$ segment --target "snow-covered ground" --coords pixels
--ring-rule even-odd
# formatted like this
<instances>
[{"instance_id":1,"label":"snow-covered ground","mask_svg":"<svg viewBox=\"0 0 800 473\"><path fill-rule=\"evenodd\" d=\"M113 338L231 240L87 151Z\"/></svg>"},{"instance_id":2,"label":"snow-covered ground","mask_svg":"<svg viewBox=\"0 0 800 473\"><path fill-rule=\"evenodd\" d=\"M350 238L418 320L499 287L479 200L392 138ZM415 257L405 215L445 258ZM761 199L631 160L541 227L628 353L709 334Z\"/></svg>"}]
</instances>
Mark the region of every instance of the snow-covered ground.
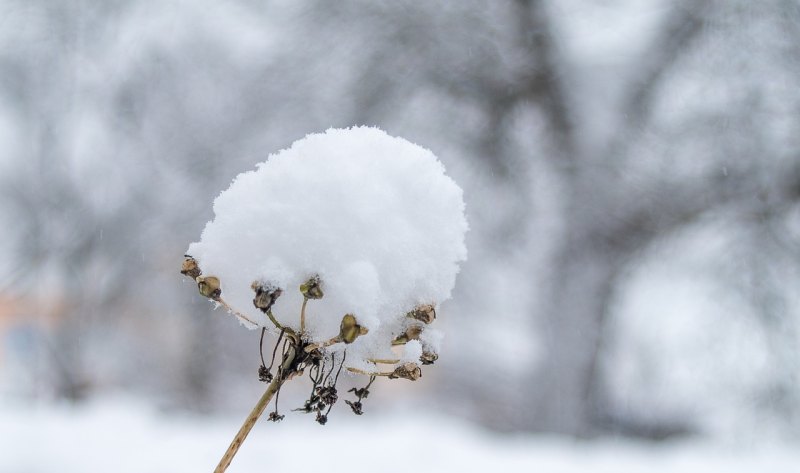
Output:
<instances>
[{"instance_id":1,"label":"snow-covered ground","mask_svg":"<svg viewBox=\"0 0 800 473\"><path fill-rule=\"evenodd\" d=\"M653 445L620 440L581 442L545 436L509 436L485 432L459 420L428 412L413 412L406 415L368 413L358 418L340 410L326 426L318 426L311 418L289 414L282 423L259 422L229 469L229 473L263 471L274 473L323 471L352 473L512 471L521 472L723 472L727 473L746 472L794 473L800 471L800 449L787 446L734 447L709 444L701 441ZM0 405L0 473L89 472L193 472L212 471L242 420L237 418L202 418L162 413L135 402L116 400L77 408L16 406L8 403Z\"/></svg>"}]
</instances>

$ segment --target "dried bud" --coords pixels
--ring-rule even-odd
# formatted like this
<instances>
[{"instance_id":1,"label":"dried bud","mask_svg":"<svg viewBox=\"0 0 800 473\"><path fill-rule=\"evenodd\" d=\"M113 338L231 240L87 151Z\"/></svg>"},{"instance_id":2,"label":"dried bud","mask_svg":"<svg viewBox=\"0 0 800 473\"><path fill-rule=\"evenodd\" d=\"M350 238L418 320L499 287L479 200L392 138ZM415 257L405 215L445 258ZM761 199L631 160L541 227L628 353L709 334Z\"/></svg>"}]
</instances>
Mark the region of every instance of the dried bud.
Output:
<instances>
[{"instance_id":1,"label":"dried bud","mask_svg":"<svg viewBox=\"0 0 800 473\"><path fill-rule=\"evenodd\" d=\"M301 293L308 299L320 299L324 296L323 292L321 288L321 281L319 276L314 276L301 285L300 288Z\"/></svg>"},{"instance_id":2,"label":"dried bud","mask_svg":"<svg viewBox=\"0 0 800 473\"><path fill-rule=\"evenodd\" d=\"M402 334L397 337L392 341L392 345L403 345L412 340L419 340L419 337L424 328L420 325L415 324L408 327L406 331Z\"/></svg>"},{"instance_id":3,"label":"dried bud","mask_svg":"<svg viewBox=\"0 0 800 473\"><path fill-rule=\"evenodd\" d=\"M263 312L269 311L277 299L282 293L282 289L257 282L259 281L254 281L251 285L251 287L256 293L255 297L253 301L255 307L259 309Z\"/></svg>"},{"instance_id":4,"label":"dried bud","mask_svg":"<svg viewBox=\"0 0 800 473\"><path fill-rule=\"evenodd\" d=\"M347 392L352 392L360 399L364 399L368 397L370 392L367 388L352 388Z\"/></svg>"},{"instance_id":5,"label":"dried bud","mask_svg":"<svg viewBox=\"0 0 800 473\"><path fill-rule=\"evenodd\" d=\"M438 354L434 353L435 352L424 351L420 357L420 360L423 365L432 365L437 359L438 361Z\"/></svg>"},{"instance_id":6,"label":"dried bud","mask_svg":"<svg viewBox=\"0 0 800 473\"><path fill-rule=\"evenodd\" d=\"M354 342L358 336L368 334L368 329L359 325L354 315L350 314L346 314L343 318L340 327L340 332L339 337L344 343L349 344Z\"/></svg>"},{"instance_id":7,"label":"dried bud","mask_svg":"<svg viewBox=\"0 0 800 473\"><path fill-rule=\"evenodd\" d=\"M319 398L321 402L327 405L331 405L335 404L338 400L338 394L336 386L326 386L324 387L316 387L316 394Z\"/></svg>"},{"instance_id":8,"label":"dried bud","mask_svg":"<svg viewBox=\"0 0 800 473\"><path fill-rule=\"evenodd\" d=\"M202 295L213 300L218 300L221 294L220 282L218 278L214 276L198 276L196 279L198 285L198 289L201 295Z\"/></svg>"},{"instance_id":9,"label":"dried bud","mask_svg":"<svg viewBox=\"0 0 800 473\"><path fill-rule=\"evenodd\" d=\"M421 368L417 364L408 362L410 363L404 363L395 369L393 373L389 377L389 379L403 378L408 380L415 381L421 377L422 373Z\"/></svg>"},{"instance_id":10,"label":"dried bud","mask_svg":"<svg viewBox=\"0 0 800 473\"><path fill-rule=\"evenodd\" d=\"M430 324L436 319L436 314L434 306L430 304L427 304L416 307L414 310L406 314L407 317L415 319L420 321L426 324Z\"/></svg>"},{"instance_id":11,"label":"dried bud","mask_svg":"<svg viewBox=\"0 0 800 473\"><path fill-rule=\"evenodd\" d=\"M363 406L361 402L359 401L352 402L348 400L345 400L345 403L349 405L354 413L357 415L362 415L363 413Z\"/></svg>"},{"instance_id":12,"label":"dried bud","mask_svg":"<svg viewBox=\"0 0 800 473\"><path fill-rule=\"evenodd\" d=\"M279 422L283 420L285 416L283 415L279 415L277 411L276 411L269 413L268 420L274 422Z\"/></svg>"},{"instance_id":13,"label":"dried bud","mask_svg":"<svg viewBox=\"0 0 800 473\"><path fill-rule=\"evenodd\" d=\"M258 370L258 376L260 381L265 382L270 382L273 380L273 376L269 371L266 366L262 365L261 365Z\"/></svg>"},{"instance_id":14,"label":"dried bud","mask_svg":"<svg viewBox=\"0 0 800 473\"><path fill-rule=\"evenodd\" d=\"M193 279L195 279L201 275L201 271L195 259L189 255L185 255L185 258L182 264L181 274L191 277Z\"/></svg>"}]
</instances>

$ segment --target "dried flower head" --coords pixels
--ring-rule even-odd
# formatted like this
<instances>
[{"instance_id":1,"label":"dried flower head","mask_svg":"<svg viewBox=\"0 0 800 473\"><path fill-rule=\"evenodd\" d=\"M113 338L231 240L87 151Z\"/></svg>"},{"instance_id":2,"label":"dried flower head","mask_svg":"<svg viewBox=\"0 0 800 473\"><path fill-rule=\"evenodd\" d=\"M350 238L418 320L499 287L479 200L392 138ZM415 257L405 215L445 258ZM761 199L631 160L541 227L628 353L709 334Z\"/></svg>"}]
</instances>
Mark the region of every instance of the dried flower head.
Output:
<instances>
[{"instance_id":1,"label":"dried flower head","mask_svg":"<svg viewBox=\"0 0 800 473\"><path fill-rule=\"evenodd\" d=\"M389 377L391 379L398 378L402 378L414 381L418 380L422 376L422 372L420 367L414 363L403 363L402 365L398 366L395 370Z\"/></svg>"},{"instance_id":2,"label":"dried flower head","mask_svg":"<svg viewBox=\"0 0 800 473\"><path fill-rule=\"evenodd\" d=\"M219 278L212 276L198 276L196 280L200 294L210 299L215 300L219 299L221 293L220 282Z\"/></svg>"},{"instance_id":3,"label":"dried flower head","mask_svg":"<svg viewBox=\"0 0 800 473\"><path fill-rule=\"evenodd\" d=\"M354 391L358 399L346 401L356 415L363 415L363 401L376 378L418 380L422 375L421 365L431 364L437 357L440 334L430 325L436 320L436 304L449 298L460 263L467 257L463 239L467 228L461 189L444 173L444 167L430 151L374 128L356 127L307 136L257 166L256 170L242 174L214 201L214 219L207 224L199 241L191 245L180 272L196 280L199 292L236 316L249 329L261 328L259 379L270 384L252 416L258 417L271 397L278 398L282 384L306 373L312 384L311 395L298 411L316 414L316 422L325 425L331 409L338 400L337 385L341 371L371 376L368 386ZM255 420L250 417L217 469L224 471ZM279 335L267 367L263 347L263 336L268 330ZM268 418L276 422L284 418L276 409Z\"/></svg>"},{"instance_id":4,"label":"dried flower head","mask_svg":"<svg viewBox=\"0 0 800 473\"><path fill-rule=\"evenodd\" d=\"M300 291L306 298L311 299L320 299L324 296L321 285L322 287L321 281L318 275L316 275L300 285Z\"/></svg>"},{"instance_id":5,"label":"dried flower head","mask_svg":"<svg viewBox=\"0 0 800 473\"><path fill-rule=\"evenodd\" d=\"M207 224L200 240L188 248L197 271L215 276L222 285L223 306L234 312L248 328L279 327L302 335L310 342L324 344L339 333L343 315L353 314L360 329L341 334L348 345L348 367L367 368L370 359L390 357L385 345L374 339L404 332L406 319L428 326L436 319L435 305L449 298L460 262L466 258L464 205L460 188L444 173L444 168L430 151L374 128L360 127L310 135L271 157L254 171L241 174L214 202L214 219ZM302 328L297 310L306 301Z\"/></svg>"},{"instance_id":6,"label":"dried flower head","mask_svg":"<svg viewBox=\"0 0 800 473\"><path fill-rule=\"evenodd\" d=\"M351 344L360 336L368 333L368 329L358 324L355 316L351 314L346 314L341 321L339 337L341 341L347 344Z\"/></svg>"},{"instance_id":7,"label":"dried flower head","mask_svg":"<svg viewBox=\"0 0 800 473\"><path fill-rule=\"evenodd\" d=\"M201 272L195 259L188 255L184 255L184 260L182 264L181 273L193 279L195 279L201 275Z\"/></svg>"},{"instance_id":8,"label":"dried flower head","mask_svg":"<svg viewBox=\"0 0 800 473\"><path fill-rule=\"evenodd\" d=\"M426 304L417 307L413 310L407 314L407 317L420 321L426 324L432 324L436 317L435 306L431 304Z\"/></svg>"}]
</instances>

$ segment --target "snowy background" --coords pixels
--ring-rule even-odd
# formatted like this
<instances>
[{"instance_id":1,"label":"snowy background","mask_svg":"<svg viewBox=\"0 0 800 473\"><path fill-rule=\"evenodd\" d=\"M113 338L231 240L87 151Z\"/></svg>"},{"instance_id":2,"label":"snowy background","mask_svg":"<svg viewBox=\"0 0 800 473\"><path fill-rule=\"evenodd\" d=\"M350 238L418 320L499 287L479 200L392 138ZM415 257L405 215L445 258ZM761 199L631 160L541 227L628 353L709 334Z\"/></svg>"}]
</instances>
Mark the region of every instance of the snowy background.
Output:
<instances>
[{"instance_id":1,"label":"snowy background","mask_svg":"<svg viewBox=\"0 0 800 473\"><path fill-rule=\"evenodd\" d=\"M800 419L800 3L795 0L730 0L306 1L0 0L0 406L0 472L210 470L264 386L256 380L258 336L200 299L192 283L177 274L186 248L213 216L211 202L238 174L309 133L358 124L374 125L432 150L465 192L469 257L436 323L446 334L439 361L416 383L377 384L360 419L338 404L325 428L295 412L279 424L259 423L229 471L292 467L300 454L309 469L389 471L531 467L544 471L799 471ZM301 405L306 385L281 395L285 408Z\"/></svg>"}]
</instances>

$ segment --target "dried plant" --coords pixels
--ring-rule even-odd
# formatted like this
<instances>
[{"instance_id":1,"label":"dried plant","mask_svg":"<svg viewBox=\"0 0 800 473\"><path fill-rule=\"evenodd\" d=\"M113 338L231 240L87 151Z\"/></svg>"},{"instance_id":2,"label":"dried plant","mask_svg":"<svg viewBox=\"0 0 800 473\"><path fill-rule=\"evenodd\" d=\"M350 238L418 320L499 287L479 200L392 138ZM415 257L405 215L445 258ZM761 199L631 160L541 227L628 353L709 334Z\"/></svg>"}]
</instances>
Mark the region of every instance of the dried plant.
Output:
<instances>
[{"instance_id":1,"label":"dried plant","mask_svg":"<svg viewBox=\"0 0 800 473\"><path fill-rule=\"evenodd\" d=\"M234 439L216 470L224 472L251 429L274 397L276 406L267 418L275 423L285 418L277 409L281 388L287 381L307 375L312 384L308 399L295 411L312 414L318 424L327 424L332 408L341 399L338 388L341 375L364 376L370 380L347 403L356 415L364 414L364 401L377 378L417 380L423 375L421 367L437 360L442 334L429 326L436 320L436 304L449 298L461 262L467 258L464 237L467 230L462 190L445 172L445 168L431 151L371 127L356 127L311 134L259 164L255 170L240 174L214 201L214 219L206 224L199 241L190 244L180 271L196 283L200 294L233 314L247 328L260 330L258 379L269 385ZM268 331L277 337L268 365L263 342Z\"/></svg>"},{"instance_id":2,"label":"dried plant","mask_svg":"<svg viewBox=\"0 0 800 473\"><path fill-rule=\"evenodd\" d=\"M299 310L299 332L279 323L272 312L272 307L283 292L282 288L271 287L255 282L250 286L254 292L253 305L264 313L274 326L278 333L269 365L265 363L263 345L266 328L262 329L259 344L261 363L258 369L258 380L269 383L264 393L249 414L215 469L215 473L220 473L226 470L256 422L264 412L271 401L275 397L275 408L268 416L268 421L279 422L285 418L278 411L278 400L281 388L285 382L302 376L307 372L312 384L311 392L303 407L293 410L305 413L314 413L316 422L325 426L332 408L339 398L337 386L347 355L346 347L338 357L338 351L327 350L335 344L350 345L359 337L368 333L367 329L359 324L356 315L346 313L342 316L339 333L332 336L325 342L311 343L305 332L305 309L309 301L323 298L322 281L315 275L299 287L304 299ZM421 365L430 365L439 357L434 352L424 351L417 361L407 361L403 358L371 360L376 365L388 366L386 370L370 372L353 367L344 368L352 373L367 376L369 380L365 387L347 391L354 393L357 399L345 401L356 415L363 415L363 401L370 393L369 389L378 377L416 381L422 376ZM233 315L255 324L224 300L219 278L212 276L204 276L197 261L187 254L182 265L181 273L195 281L201 295L216 302ZM407 318L412 322L406 331L389 342L391 346L403 345L412 340L417 340L425 325L432 323L436 317L434 305L422 305L407 314Z\"/></svg>"}]
</instances>

